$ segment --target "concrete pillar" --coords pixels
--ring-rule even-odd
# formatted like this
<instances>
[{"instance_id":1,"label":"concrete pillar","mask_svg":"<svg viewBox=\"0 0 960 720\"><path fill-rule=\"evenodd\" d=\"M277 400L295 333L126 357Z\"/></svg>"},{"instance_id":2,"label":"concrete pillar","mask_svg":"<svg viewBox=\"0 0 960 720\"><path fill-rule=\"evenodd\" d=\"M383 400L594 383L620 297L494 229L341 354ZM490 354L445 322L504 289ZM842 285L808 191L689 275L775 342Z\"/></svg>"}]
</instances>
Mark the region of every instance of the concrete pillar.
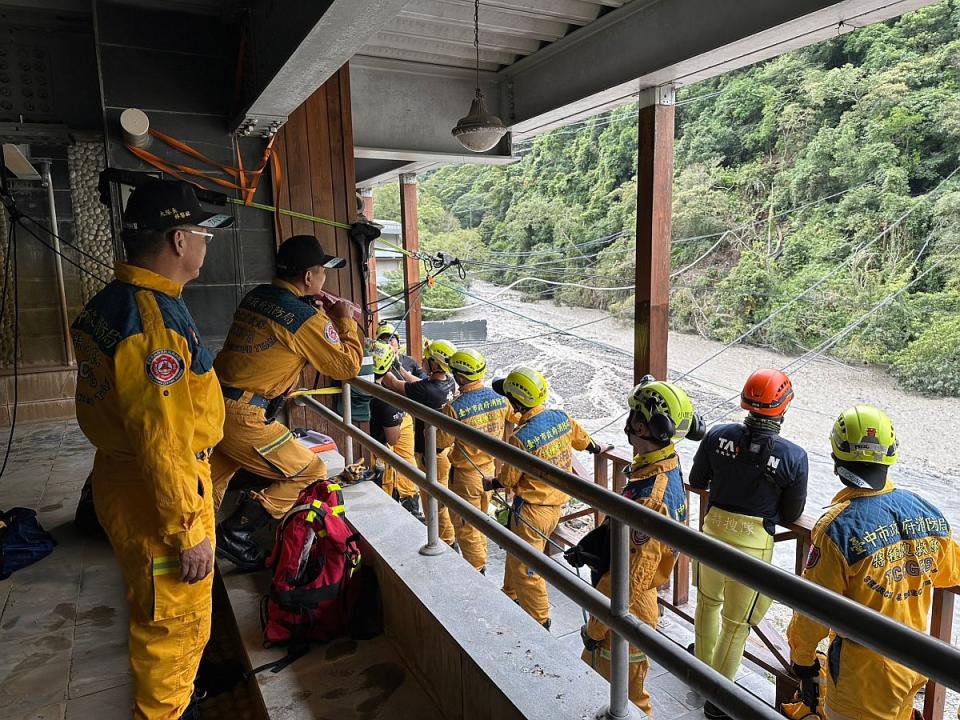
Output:
<instances>
[{"instance_id":1,"label":"concrete pillar","mask_svg":"<svg viewBox=\"0 0 960 720\"><path fill-rule=\"evenodd\" d=\"M406 320L405 324L407 344L407 353L422 364L422 314L419 288L414 289L420 282L420 263L416 257L404 256L404 283L408 291L405 304ZM419 251L416 174L401 174L400 179L400 201L403 248L414 255Z\"/></svg>"},{"instance_id":2,"label":"concrete pillar","mask_svg":"<svg viewBox=\"0 0 960 720\"><path fill-rule=\"evenodd\" d=\"M667 376L667 351L669 316L669 281L671 254L672 194L674 138L674 91L671 86L643 91L640 98L638 148L638 188L636 256L635 328L634 373L636 383L647 373L663 381Z\"/></svg>"}]
</instances>

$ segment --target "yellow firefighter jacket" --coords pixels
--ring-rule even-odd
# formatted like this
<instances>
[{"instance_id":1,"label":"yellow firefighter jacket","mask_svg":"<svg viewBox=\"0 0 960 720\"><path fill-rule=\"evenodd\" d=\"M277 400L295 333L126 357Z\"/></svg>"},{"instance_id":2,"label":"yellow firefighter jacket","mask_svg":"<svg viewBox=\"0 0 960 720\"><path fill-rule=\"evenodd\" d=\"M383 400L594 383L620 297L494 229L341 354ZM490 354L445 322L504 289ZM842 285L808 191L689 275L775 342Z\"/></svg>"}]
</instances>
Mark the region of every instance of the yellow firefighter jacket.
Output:
<instances>
[{"instance_id":1,"label":"yellow firefighter jacket","mask_svg":"<svg viewBox=\"0 0 960 720\"><path fill-rule=\"evenodd\" d=\"M181 285L143 268L121 263L116 265L116 279L91 299L71 327L78 363L76 398L77 417L82 431L104 457L142 477L145 492L159 517L162 536L177 551L198 545L207 535L201 519L204 500L198 492L197 459L222 439L224 404L210 354L200 342L195 323L181 297Z\"/></svg>"}]
</instances>

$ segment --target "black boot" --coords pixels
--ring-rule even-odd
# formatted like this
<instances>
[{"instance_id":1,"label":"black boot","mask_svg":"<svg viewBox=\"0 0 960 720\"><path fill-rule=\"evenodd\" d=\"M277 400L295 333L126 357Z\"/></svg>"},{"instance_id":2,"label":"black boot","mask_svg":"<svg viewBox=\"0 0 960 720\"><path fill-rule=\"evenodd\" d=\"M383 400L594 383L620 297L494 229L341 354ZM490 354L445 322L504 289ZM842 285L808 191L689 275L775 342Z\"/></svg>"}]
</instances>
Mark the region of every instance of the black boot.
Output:
<instances>
[{"instance_id":1,"label":"black boot","mask_svg":"<svg viewBox=\"0 0 960 720\"><path fill-rule=\"evenodd\" d=\"M270 522L271 517L259 502L249 495L244 494L234 512L217 527L217 555L230 560L241 570L250 571L263 569L267 553L255 542L253 536L256 531Z\"/></svg>"},{"instance_id":2,"label":"black boot","mask_svg":"<svg viewBox=\"0 0 960 720\"><path fill-rule=\"evenodd\" d=\"M400 502L401 506L413 515L418 520L426 526L426 519L420 510L419 495L414 495L403 499Z\"/></svg>"},{"instance_id":3,"label":"black boot","mask_svg":"<svg viewBox=\"0 0 960 720\"><path fill-rule=\"evenodd\" d=\"M549 617L547 620L542 623L542 626L549 632L551 628L552 624L552 621Z\"/></svg>"}]
</instances>

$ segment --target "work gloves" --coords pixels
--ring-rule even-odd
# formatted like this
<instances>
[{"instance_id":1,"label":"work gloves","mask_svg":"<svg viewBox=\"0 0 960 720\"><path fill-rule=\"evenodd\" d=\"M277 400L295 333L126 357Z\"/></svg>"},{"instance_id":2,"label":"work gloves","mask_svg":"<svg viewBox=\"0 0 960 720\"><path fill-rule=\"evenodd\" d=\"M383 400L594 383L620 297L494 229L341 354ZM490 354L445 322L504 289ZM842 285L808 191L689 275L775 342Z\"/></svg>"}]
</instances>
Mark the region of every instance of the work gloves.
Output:
<instances>
[{"instance_id":1,"label":"work gloves","mask_svg":"<svg viewBox=\"0 0 960 720\"><path fill-rule=\"evenodd\" d=\"M819 689L820 667L819 660L815 660L813 665L804 666L793 663L792 668L793 672L800 681L800 698L802 702L810 708L811 712L816 712L819 701Z\"/></svg>"},{"instance_id":2,"label":"work gloves","mask_svg":"<svg viewBox=\"0 0 960 720\"><path fill-rule=\"evenodd\" d=\"M614 445L599 444L591 439L590 445L586 449L587 452L596 455L613 449Z\"/></svg>"},{"instance_id":3,"label":"work gloves","mask_svg":"<svg viewBox=\"0 0 960 720\"><path fill-rule=\"evenodd\" d=\"M602 641L594 639L588 635L586 623L581 626L580 633L584 647L587 651L592 652L596 651L600 645Z\"/></svg>"}]
</instances>

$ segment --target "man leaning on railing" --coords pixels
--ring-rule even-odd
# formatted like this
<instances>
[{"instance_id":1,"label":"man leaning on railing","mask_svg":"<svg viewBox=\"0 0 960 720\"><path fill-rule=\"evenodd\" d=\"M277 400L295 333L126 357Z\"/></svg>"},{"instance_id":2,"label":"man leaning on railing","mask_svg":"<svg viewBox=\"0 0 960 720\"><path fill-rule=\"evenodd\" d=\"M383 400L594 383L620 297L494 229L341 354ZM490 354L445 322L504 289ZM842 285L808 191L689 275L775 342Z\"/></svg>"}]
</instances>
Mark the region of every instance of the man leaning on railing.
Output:
<instances>
[{"instance_id":1,"label":"man leaning on railing","mask_svg":"<svg viewBox=\"0 0 960 720\"><path fill-rule=\"evenodd\" d=\"M916 494L895 488L887 473L898 457L898 446L892 422L884 412L872 406L860 405L844 410L835 422L830 438L836 473L845 486L815 526L803 577L920 631L926 630L934 588L955 587L960 581L960 547L953 538L950 526L939 509ZM828 720L907 720L919 714L913 709L914 697L927 680L918 673L831 631L828 627L796 612L787 631L794 671L801 680L801 699L815 712L820 704L821 657L817 653L817 644L829 634L830 643L826 658L825 699L820 713Z\"/></svg>"}]
</instances>

